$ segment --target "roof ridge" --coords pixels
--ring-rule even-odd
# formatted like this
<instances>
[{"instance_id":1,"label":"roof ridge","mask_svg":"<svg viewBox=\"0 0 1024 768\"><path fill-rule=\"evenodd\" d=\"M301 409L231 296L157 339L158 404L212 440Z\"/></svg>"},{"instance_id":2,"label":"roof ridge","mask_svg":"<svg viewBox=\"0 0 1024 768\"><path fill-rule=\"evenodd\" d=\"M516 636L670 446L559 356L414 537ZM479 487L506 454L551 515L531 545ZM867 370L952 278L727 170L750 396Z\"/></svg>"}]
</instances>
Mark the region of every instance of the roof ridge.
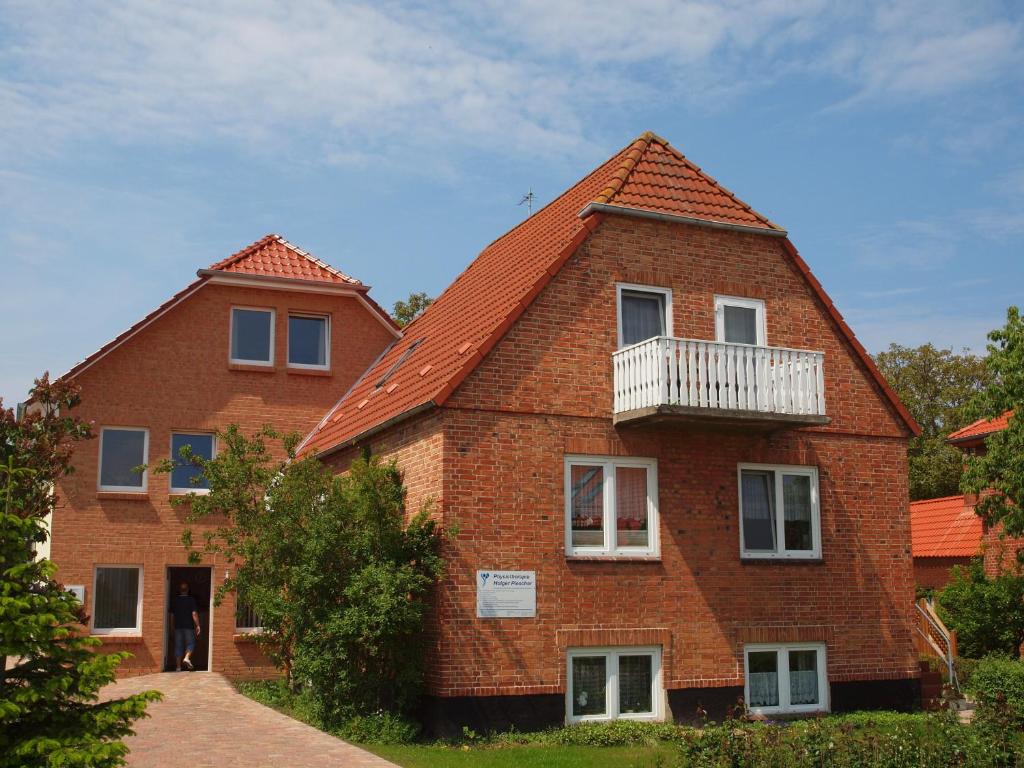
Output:
<instances>
[{"instance_id":1,"label":"roof ridge","mask_svg":"<svg viewBox=\"0 0 1024 768\"><path fill-rule=\"evenodd\" d=\"M954 495L924 499L915 500L910 502L911 505L915 504L919 504L939 502L959 498L964 498L965 494L954 494Z\"/></svg>"},{"instance_id":2,"label":"roof ridge","mask_svg":"<svg viewBox=\"0 0 1024 768\"><path fill-rule=\"evenodd\" d=\"M613 173L610 183L596 195L593 202L602 203L610 203L613 197L622 189L623 185L635 168L637 163L649 147L652 140L659 139L661 143L665 141L650 131L646 131L625 147L626 155L621 165Z\"/></svg>"},{"instance_id":3,"label":"roof ridge","mask_svg":"<svg viewBox=\"0 0 1024 768\"><path fill-rule=\"evenodd\" d=\"M271 235L282 245L290 249L300 256L308 259L320 267L350 283L362 285L361 281L351 276L344 273L307 251L298 247L280 235Z\"/></svg>"}]
</instances>

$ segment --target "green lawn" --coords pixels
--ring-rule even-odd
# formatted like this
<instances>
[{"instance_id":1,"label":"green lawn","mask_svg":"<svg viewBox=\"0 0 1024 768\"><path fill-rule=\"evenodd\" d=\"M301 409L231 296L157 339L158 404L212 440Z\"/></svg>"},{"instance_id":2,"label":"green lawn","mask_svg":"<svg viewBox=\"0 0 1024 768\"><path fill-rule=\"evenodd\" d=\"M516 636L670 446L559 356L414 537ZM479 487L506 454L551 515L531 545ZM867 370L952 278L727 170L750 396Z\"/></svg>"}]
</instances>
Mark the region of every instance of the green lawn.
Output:
<instances>
[{"instance_id":1,"label":"green lawn","mask_svg":"<svg viewBox=\"0 0 1024 768\"><path fill-rule=\"evenodd\" d=\"M537 745L498 747L450 747L427 745L401 746L363 745L369 750L406 768L546 768L550 766L560 768L656 768L671 765L675 750L668 744L653 746L611 747L594 747L551 745Z\"/></svg>"}]
</instances>

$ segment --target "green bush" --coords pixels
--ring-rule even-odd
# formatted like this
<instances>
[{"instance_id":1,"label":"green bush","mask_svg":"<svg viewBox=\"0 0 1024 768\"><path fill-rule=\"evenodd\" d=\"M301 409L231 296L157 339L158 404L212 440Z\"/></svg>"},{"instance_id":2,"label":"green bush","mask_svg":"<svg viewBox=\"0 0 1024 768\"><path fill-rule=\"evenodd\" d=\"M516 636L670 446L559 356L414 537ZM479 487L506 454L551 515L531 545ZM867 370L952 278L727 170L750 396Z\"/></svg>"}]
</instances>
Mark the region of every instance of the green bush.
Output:
<instances>
[{"instance_id":1,"label":"green bush","mask_svg":"<svg viewBox=\"0 0 1024 768\"><path fill-rule=\"evenodd\" d=\"M1009 571L990 578L985 573L981 558L977 558L966 568L958 566L952 568L952 580L937 596L937 610L943 621L957 632L960 653L971 658L980 658L992 652L1016 657L1024 635L1024 576Z\"/></svg>"},{"instance_id":2,"label":"green bush","mask_svg":"<svg viewBox=\"0 0 1024 768\"><path fill-rule=\"evenodd\" d=\"M1024 730L1024 662L990 655L978 662L971 677L970 688L978 704L978 716L984 720L999 716L1004 708L1015 726Z\"/></svg>"},{"instance_id":3,"label":"green bush","mask_svg":"<svg viewBox=\"0 0 1024 768\"><path fill-rule=\"evenodd\" d=\"M334 731L337 736L350 741L365 744L384 744L388 745L413 743L419 735L420 726L409 720L388 712L380 712L369 715L355 716L350 718Z\"/></svg>"}]
</instances>

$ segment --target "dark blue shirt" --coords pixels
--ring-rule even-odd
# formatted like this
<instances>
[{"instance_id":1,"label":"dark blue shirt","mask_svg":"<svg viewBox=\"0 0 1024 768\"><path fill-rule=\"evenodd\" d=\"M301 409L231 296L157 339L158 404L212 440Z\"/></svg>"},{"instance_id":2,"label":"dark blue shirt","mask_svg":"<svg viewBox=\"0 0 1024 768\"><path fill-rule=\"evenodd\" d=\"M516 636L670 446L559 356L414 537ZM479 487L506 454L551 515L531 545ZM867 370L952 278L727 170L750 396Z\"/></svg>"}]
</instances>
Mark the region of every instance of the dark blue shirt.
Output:
<instances>
[{"instance_id":1,"label":"dark blue shirt","mask_svg":"<svg viewBox=\"0 0 1024 768\"><path fill-rule=\"evenodd\" d=\"M173 614L175 629L194 629L195 623L192 617L193 612L198 612L198 605L195 599L190 595L183 595L179 594L171 598L169 611Z\"/></svg>"}]
</instances>

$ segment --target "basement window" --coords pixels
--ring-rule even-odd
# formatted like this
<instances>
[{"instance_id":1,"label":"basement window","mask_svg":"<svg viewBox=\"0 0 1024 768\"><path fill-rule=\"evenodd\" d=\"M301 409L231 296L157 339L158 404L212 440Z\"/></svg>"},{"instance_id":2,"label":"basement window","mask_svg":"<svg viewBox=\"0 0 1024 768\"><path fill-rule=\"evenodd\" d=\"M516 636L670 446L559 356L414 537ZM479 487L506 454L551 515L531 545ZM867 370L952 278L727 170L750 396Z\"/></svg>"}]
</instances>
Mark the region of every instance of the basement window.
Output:
<instances>
[{"instance_id":1,"label":"basement window","mask_svg":"<svg viewBox=\"0 0 1024 768\"><path fill-rule=\"evenodd\" d=\"M744 464L739 466L740 532L742 557L748 559L766 558L815 559L821 557L821 542L818 479L817 468L810 467Z\"/></svg>"},{"instance_id":2,"label":"basement window","mask_svg":"<svg viewBox=\"0 0 1024 768\"><path fill-rule=\"evenodd\" d=\"M230 346L230 363L237 364L272 366L274 357L274 324L275 312L271 309L233 307L231 311Z\"/></svg>"},{"instance_id":3,"label":"basement window","mask_svg":"<svg viewBox=\"0 0 1024 768\"><path fill-rule=\"evenodd\" d=\"M147 470L138 468L148 462L148 430L141 428L115 427L103 427L100 434L100 453L98 487L102 492L116 492L141 493L147 490Z\"/></svg>"},{"instance_id":4,"label":"basement window","mask_svg":"<svg viewBox=\"0 0 1024 768\"><path fill-rule=\"evenodd\" d=\"M142 606L141 602L142 570L141 566L119 566L99 566L95 568L93 591L92 632L96 634L134 634L140 631Z\"/></svg>"},{"instance_id":5,"label":"basement window","mask_svg":"<svg viewBox=\"0 0 1024 768\"><path fill-rule=\"evenodd\" d=\"M566 708L568 722L593 721L620 719L657 720L662 719L661 649L657 647L588 648L572 649L568 653Z\"/></svg>"},{"instance_id":6,"label":"basement window","mask_svg":"<svg viewBox=\"0 0 1024 768\"><path fill-rule=\"evenodd\" d=\"M828 710L828 689L826 667L825 645L821 643L778 645L748 645L744 647L745 667L745 700L748 711L757 714L818 712Z\"/></svg>"},{"instance_id":7,"label":"basement window","mask_svg":"<svg viewBox=\"0 0 1024 768\"><path fill-rule=\"evenodd\" d=\"M567 555L627 556L650 556L658 553L657 520L657 465L655 460L645 458L568 456L565 460L566 549Z\"/></svg>"}]
</instances>

